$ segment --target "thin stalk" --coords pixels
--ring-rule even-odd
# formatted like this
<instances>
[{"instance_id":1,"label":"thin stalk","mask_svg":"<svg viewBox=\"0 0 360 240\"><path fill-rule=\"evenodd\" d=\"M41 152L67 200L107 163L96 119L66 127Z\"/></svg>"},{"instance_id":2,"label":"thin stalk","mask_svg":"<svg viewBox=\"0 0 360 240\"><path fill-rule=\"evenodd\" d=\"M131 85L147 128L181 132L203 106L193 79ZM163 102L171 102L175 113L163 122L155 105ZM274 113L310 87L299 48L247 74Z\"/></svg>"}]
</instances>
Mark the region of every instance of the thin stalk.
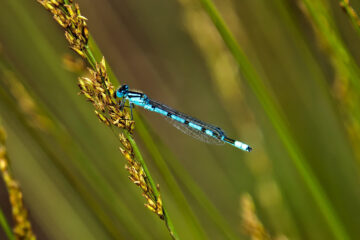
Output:
<instances>
[{"instance_id":1,"label":"thin stalk","mask_svg":"<svg viewBox=\"0 0 360 240\"><path fill-rule=\"evenodd\" d=\"M146 175L152 188L154 194L157 200L158 197L159 199L160 194L154 181L152 178L150 173L145 162L139 149L135 141L130 133L126 130L122 131L126 137L130 142L134 150L135 154L136 157L144 169ZM174 226L164 206L163 208L164 216L164 220L169 231L171 235L174 239L179 239L174 227ZM96 64L96 60L92 51L87 45L86 48L86 53L87 59L90 65L95 66Z\"/></svg>"},{"instance_id":2,"label":"thin stalk","mask_svg":"<svg viewBox=\"0 0 360 240\"><path fill-rule=\"evenodd\" d=\"M141 164L144 170L150 184L153 190L153 192L157 198L161 195L160 194L156 185L150 174L150 173L143 158L139 149L136 143L132 137L131 134L126 131L124 131L124 133L130 142L134 150L136 158ZM171 235L175 240L179 239L172 222L165 208L163 208L164 215L164 219L167 227Z\"/></svg>"},{"instance_id":3,"label":"thin stalk","mask_svg":"<svg viewBox=\"0 0 360 240\"><path fill-rule=\"evenodd\" d=\"M217 28L221 36L231 52L247 82L263 107L270 120L289 154L293 162L309 189L311 194L323 215L336 239L342 240L350 238L343 225L336 213L320 184L307 163L289 130L284 116L271 93L267 90L262 80L240 47L211 0L200 0L205 10Z\"/></svg>"},{"instance_id":4,"label":"thin stalk","mask_svg":"<svg viewBox=\"0 0 360 240\"><path fill-rule=\"evenodd\" d=\"M359 16L351 5L350 6L349 0L340 0L339 5L345 10L351 21L358 35L360 36L360 20Z\"/></svg>"},{"instance_id":5,"label":"thin stalk","mask_svg":"<svg viewBox=\"0 0 360 240\"><path fill-rule=\"evenodd\" d=\"M93 68L95 68L96 62L97 62L91 50L87 44L86 49L86 53L87 59L89 63L92 67Z\"/></svg>"},{"instance_id":6,"label":"thin stalk","mask_svg":"<svg viewBox=\"0 0 360 240\"><path fill-rule=\"evenodd\" d=\"M144 170L151 187L156 198L157 199L161 196L154 181L152 178L150 173L145 162L139 149L135 141L132 136L127 130L123 130L124 134L131 144L134 150L136 158L140 163L142 166ZM173 239L177 240L179 238L176 232L173 224L167 211L165 207L163 207L164 217L164 219L166 226L170 233ZM94 66L96 65L96 61L91 49L87 46L86 47L86 53L87 59L90 65Z\"/></svg>"},{"instance_id":7,"label":"thin stalk","mask_svg":"<svg viewBox=\"0 0 360 240\"><path fill-rule=\"evenodd\" d=\"M121 128L132 148L126 147L121 152L133 167L128 169L134 183L139 183L143 190L148 202L146 206L153 211L160 217L164 219L167 227L171 235L174 239L178 239L172 223L165 208L162 204L159 192L149 172L141 154L131 134L133 128L125 123L121 127L118 121L124 121L121 111L114 110L118 107L109 87L111 84L107 74L106 66L104 58L100 62L96 61L93 53L89 46L89 40L91 37L88 31L84 17L80 15L80 10L78 5L73 3L68 0L64 0L64 5L58 2L54 3L47 3L41 2L43 6L55 15L61 15L60 25L65 29L65 35L72 49L81 56L86 58L93 70L92 80L86 79L86 83L80 79L79 84L82 93L86 94L87 98L93 102L96 109L100 111L109 113L109 110L113 112L112 118L116 117L116 120L112 119L111 121L106 117L97 111L96 112L100 120L108 126L116 126ZM88 92L89 90L86 84L94 85L100 83L103 85L95 89L100 92L99 88L104 89L106 100L97 98L93 92ZM135 156L141 166L144 170L146 176L143 176L136 165L131 152L134 149ZM154 209L153 200L157 201L155 208L159 207L160 212ZM97 108L100 105L104 107L101 109ZM123 146L129 144L124 141ZM150 183L150 190L146 185ZM142 175L144 178L137 178ZM153 194L155 196L149 196ZM153 197L156 199L151 199Z\"/></svg>"},{"instance_id":8,"label":"thin stalk","mask_svg":"<svg viewBox=\"0 0 360 240\"><path fill-rule=\"evenodd\" d=\"M1 208L0 209L0 224L6 235L9 240L15 240L15 237L14 236L11 228L7 221L5 216Z\"/></svg>"}]
</instances>

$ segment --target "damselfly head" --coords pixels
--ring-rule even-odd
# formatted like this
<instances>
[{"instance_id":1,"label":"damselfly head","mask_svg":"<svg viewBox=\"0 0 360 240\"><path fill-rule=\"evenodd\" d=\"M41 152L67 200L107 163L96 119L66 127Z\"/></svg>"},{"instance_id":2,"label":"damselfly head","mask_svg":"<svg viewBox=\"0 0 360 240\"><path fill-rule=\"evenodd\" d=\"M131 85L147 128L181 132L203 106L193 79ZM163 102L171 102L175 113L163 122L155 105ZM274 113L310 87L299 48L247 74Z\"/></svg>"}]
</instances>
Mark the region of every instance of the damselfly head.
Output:
<instances>
[{"instance_id":1,"label":"damselfly head","mask_svg":"<svg viewBox=\"0 0 360 240\"><path fill-rule=\"evenodd\" d=\"M129 90L129 89L128 85L125 84L121 86L117 89L116 93L116 97L121 98L127 95Z\"/></svg>"}]
</instances>

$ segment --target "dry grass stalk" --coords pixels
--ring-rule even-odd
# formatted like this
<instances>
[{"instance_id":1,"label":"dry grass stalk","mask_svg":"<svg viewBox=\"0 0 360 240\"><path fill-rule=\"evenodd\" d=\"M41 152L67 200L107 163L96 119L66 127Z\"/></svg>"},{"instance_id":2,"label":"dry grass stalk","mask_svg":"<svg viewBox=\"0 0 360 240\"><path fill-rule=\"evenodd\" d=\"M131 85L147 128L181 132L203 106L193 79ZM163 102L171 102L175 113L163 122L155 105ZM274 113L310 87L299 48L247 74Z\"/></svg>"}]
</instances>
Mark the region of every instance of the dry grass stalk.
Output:
<instances>
[{"instance_id":1,"label":"dry grass stalk","mask_svg":"<svg viewBox=\"0 0 360 240\"><path fill-rule=\"evenodd\" d=\"M348 15L353 22L358 26L356 27L360 27L360 19L358 15L354 9L350 5L350 1L348 0L340 0L340 5Z\"/></svg>"},{"instance_id":2,"label":"dry grass stalk","mask_svg":"<svg viewBox=\"0 0 360 240\"><path fill-rule=\"evenodd\" d=\"M132 134L134 127L134 121L130 120L130 115L128 111L120 110L117 101L113 98L115 90L108 77L106 71L106 66L104 58L103 58L100 64L96 64L96 70L89 69L90 74L90 78L79 78L79 86L83 95L94 105L96 114L101 122L102 122L108 126L114 126L123 129L125 129ZM119 134L120 141L123 147L120 149L123 155L128 162L125 168L128 170L130 180L140 187L147 202L145 206L156 214L162 219L164 218L161 197L155 195L144 169L140 163L136 160L133 147L124 134Z\"/></svg>"},{"instance_id":3,"label":"dry grass stalk","mask_svg":"<svg viewBox=\"0 0 360 240\"><path fill-rule=\"evenodd\" d=\"M87 19L81 15L78 3L73 4L72 1L69 1L70 4L66 4L66 2L62 0L38 0L38 2L44 6L47 10L51 12L54 18L65 30L65 36L69 43L71 49L73 49L76 53L85 58L86 54L84 52L88 42L89 38L88 27L87 29L86 21Z\"/></svg>"},{"instance_id":4,"label":"dry grass stalk","mask_svg":"<svg viewBox=\"0 0 360 240\"><path fill-rule=\"evenodd\" d=\"M23 200L23 196L22 192L18 183L14 178L9 168L9 162L5 145L6 135L4 130L0 125L0 170L7 189L8 191L10 202L12 209L12 213L14 221L14 225L13 230L16 240L34 240L37 238L33 232L31 224L28 218L28 214L27 210L24 205Z\"/></svg>"},{"instance_id":5,"label":"dry grass stalk","mask_svg":"<svg viewBox=\"0 0 360 240\"><path fill-rule=\"evenodd\" d=\"M101 122L108 126L112 126L123 129L132 135L134 128L134 121L130 120L130 115L128 111L119 109L118 103L114 97L115 89L109 79L106 68L105 60L103 57L100 63L96 62L88 46L89 34L85 17L81 15L79 5L71 0L70 1L62 0L38 0L47 10L51 12L54 18L65 31L65 36L73 50L82 57L87 59L92 67L88 69L91 77L85 77L79 78L80 93L86 97L95 107L95 113ZM147 201L145 206L156 214L162 219L164 219L164 211L160 195L151 182L150 176L147 174L142 163L136 160L132 144L123 134L120 134L120 141L122 144L121 152L128 161L126 168L129 172L131 180L142 189L143 194ZM169 230L172 235L172 230Z\"/></svg>"},{"instance_id":6,"label":"dry grass stalk","mask_svg":"<svg viewBox=\"0 0 360 240\"><path fill-rule=\"evenodd\" d=\"M242 226L246 234L251 237L252 240L270 240L271 238L260 221L256 215L254 202L249 194L244 194L241 199L242 219L243 219Z\"/></svg>"},{"instance_id":7,"label":"dry grass stalk","mask_svg":"<svg viewBox=\"0 0 360 240\"><path fill-rule=\"evenodd\" d=\"M134 155L134 151L131 145L123 134L120 134L119 137L121 142L124 148L119 148L125 157L128 163L125 167L130 174L129 179L142 189L144 198L145 197L147 201L145 205L148 209L155 213L162 219L164 219L164 215L161 197L159 196L155 196L153 190L150 186L148 179L143 168L139 162L135 161Z\"/></svg>"}]
</instances>

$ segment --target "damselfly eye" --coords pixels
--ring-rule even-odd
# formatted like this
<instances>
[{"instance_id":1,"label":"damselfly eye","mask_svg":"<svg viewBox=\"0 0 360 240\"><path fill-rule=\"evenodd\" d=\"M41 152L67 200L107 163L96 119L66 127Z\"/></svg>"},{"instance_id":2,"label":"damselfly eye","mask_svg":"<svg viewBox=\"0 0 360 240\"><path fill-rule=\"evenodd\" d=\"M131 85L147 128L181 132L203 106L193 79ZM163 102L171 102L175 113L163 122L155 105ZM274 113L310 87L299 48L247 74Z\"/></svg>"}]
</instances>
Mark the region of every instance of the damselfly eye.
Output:
<instances>
[{"instance_id":1,"label":"damselfly eye","mask_svg":"<svg viewBox=\"0 0 360 240\"><path fill-rule=\"evenodd\" d=\"M125 96L128 92L128 89L129 91L128 85L122 85L121 88L120 86L116 92L116 97L121 98Z\"/></svg>"}]
</instances>

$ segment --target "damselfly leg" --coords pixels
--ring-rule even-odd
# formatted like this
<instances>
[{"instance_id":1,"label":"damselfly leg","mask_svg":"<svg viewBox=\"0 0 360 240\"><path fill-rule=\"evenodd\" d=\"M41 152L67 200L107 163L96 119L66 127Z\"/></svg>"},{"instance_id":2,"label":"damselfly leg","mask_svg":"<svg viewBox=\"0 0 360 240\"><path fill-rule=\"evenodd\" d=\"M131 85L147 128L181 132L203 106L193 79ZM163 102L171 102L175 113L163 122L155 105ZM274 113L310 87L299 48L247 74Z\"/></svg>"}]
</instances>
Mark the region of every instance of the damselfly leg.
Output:
<instances>
[{"instance_id":1,"label":"damselfly leg","mask_svg":"<svg viewBox=\"0 0 360 240\"><path fill-rule=\"evenodd\" d=\"M119 109L122 110L125 108L129 108L130 109L131 119L126 119L124 120L129 120L133 121L133 108L135 108L135 105L134 104L129 102L129 106L126 106L127 99L123 98L122 99L119 104Z\"/></svg>"},{"instance_id":2,"label":"damselfly leg","mask_svg":"<svg viewBox=\"0 0 360 240\"><path fill-rule=\"evenodd\" d=\"M119 104L119 109L122 110L124 109L126 101L126 98L122 98Z\"/></svg>"},{"instance_id":3,"label":"damselfly leg","mask_svg":"<svg viewBox=\"0 0 360 240\"><path fill-rule=\"evenodd\" d=\"M132 103L129 103L130 110L131 116L131 120L133 120L133 108L136 106Z\"/></svg>"}]
</instances>

